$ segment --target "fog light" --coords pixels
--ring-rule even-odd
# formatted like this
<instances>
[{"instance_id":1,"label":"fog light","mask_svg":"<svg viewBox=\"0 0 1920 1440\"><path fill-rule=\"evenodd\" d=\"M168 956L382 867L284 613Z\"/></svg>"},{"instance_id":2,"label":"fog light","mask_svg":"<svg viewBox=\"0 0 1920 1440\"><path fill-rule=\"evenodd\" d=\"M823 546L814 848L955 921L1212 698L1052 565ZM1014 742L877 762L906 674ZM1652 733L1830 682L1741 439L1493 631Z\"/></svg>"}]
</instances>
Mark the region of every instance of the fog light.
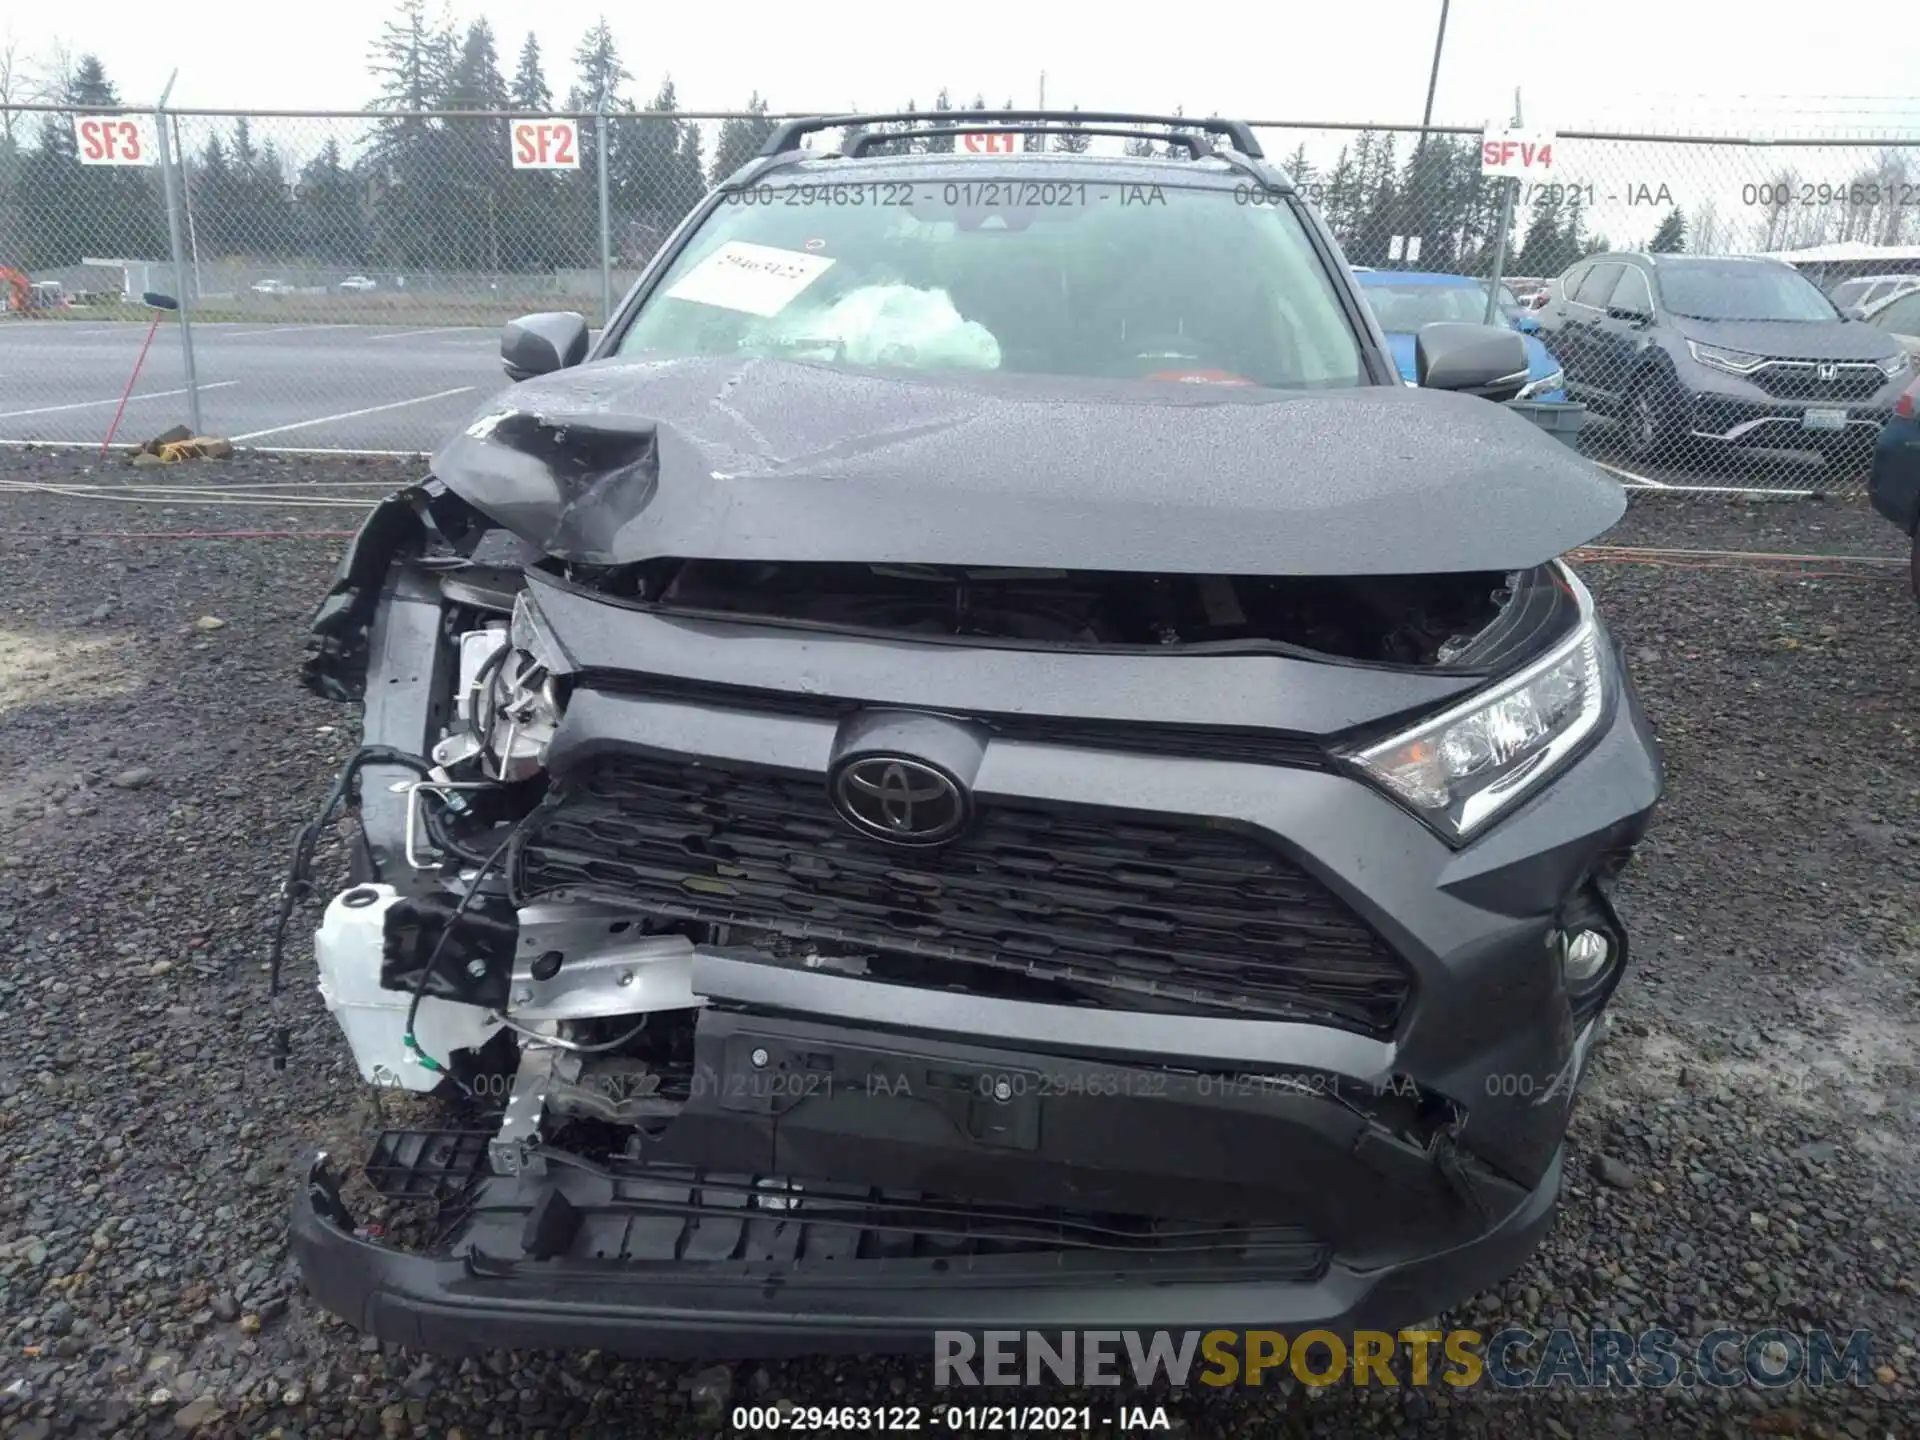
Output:
<instances>
[{"instance_id":1,"label":"fog light","mask_svg":"<svg viewBox=\"0 0 1920 1440\"><path fill-rule=\"evenodd\" d=\"M1584 984L1603 971L1610 957L1610 944L1602 933L1592 930L1579 930L1565 940L1563 952L1563 968L1566 979L1573 984Z\"/></svg>"}]
</instances>

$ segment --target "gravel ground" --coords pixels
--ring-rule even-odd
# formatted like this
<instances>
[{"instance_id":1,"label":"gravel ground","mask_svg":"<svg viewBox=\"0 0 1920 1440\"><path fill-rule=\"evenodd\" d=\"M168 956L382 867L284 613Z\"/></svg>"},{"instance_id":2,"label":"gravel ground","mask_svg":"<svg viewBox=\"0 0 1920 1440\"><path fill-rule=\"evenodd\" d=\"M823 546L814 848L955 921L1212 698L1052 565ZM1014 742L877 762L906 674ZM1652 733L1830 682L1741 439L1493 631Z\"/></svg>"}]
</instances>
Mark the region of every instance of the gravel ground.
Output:
<instances>
[{"instance_id":1,"label":"gravel ground","mask_svg":"<svg viewBox=\"0 0 1920 1440\"><path fill-rule=\"evenodd\" d=\"M362 1132L373 1120L311 985L310 951L290 953L295 1054L285 1077L269 1068L261 963L288 839L315 808L353 741L352 714L307 696L293 679L305 623L353 510L0 492L0 819L0 1235L0 1428L10 1435L707 1435L729 1431L705 1402L924 1403L934 1397L924 1366L906 1360L695 1368L516 1352L459 1363L382 1348L308 1305L289 1266L283 1231L293 1172L314 1144ZM1622 897L1638 952L1576 1122L1564 1209L1549 1242L1511 1282L1445 1319L1490 1332L1506 1325L1872 1330L1878 1376L1867 1387L1547 1393L1274 1389L1169 1401L1185 1433L1372 1435L1904 1434L1920 1415L1914 1070L1920 983L1920 623L1902 569L1829 561L1785 571L1700 558L1608 556L1585 567L1628 651L1670 759L1669 797ZM1861 506L1641 500L1608 544L1898 558L1899 538ZM0 451L0 482L317 487L366 498L413 476L406 463L256 456L186 469L136 471L63 453ZM172 539L206 530L268 532L268 538Z\"/></svg>"}]
</instances>

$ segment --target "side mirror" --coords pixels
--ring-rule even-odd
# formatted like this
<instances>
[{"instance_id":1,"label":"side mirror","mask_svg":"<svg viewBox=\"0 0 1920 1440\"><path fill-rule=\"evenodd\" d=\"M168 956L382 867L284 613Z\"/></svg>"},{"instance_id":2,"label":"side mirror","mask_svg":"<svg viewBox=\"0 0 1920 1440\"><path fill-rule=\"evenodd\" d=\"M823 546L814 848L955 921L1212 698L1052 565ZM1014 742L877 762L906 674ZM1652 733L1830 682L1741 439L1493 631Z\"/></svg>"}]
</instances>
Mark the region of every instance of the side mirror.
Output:
<instances>
[{"instance_id":1,"label":"side mirror","mask_svg":"<svg viewBox=\"0 0 1920 1440\"><path fill-rule=\"evenodd\" d=\"M580 364L586 357L589 347L589 328L584 316L576 312L539 312L514 319L503 327L501 338L501 358L508 377L517 382Z\"/></svg>"},{"instance_id":2,"label":"side mirror","mask_svg":"<svg viewBox=\"0 0 1920 1440\"><path fill-rule=\"evenodd\" d=\"M1530 312L1522 311L1515 317L1513 322L1514 328L1520 332L1529 334L1538 333L1541 327L1538 319Z\"/></svg>"},{"instance_id":3,"label":"side mirror","mask_svg":"<svg viewBox=\"0 0 1920 1440\"><path fill-rule=\"evenodd\" d=\"M1522 336L1506 327L1462 322L1434 322L1420 328L1415 337L1416 382L1420 387L1478 395L1498 402L1514 399L1529 380L1529 362Z\"/></svg>"},{"instance_id":4,"label":"side mirror","mask_svg":"<svg viewBox=\"0 0 1920 1440\"><path fill-rule=\"evenodd\" d=\"M1850 304L1842 308L1842 313L1848 320L1863 321L1867 320L1867 314L1864 306L1857 304Z\"/></svg>"},{"instance_id":5,"label":"side mirror","mask_svg":"<svg viewBox=\"0 0 1920 1440\"><path fill-rule=\"evenodd\" d=\"M1648 313L1631 307L1609 307L1607 311L1608 318L1640 325L1650 324L1653 317Z\"/></svg>"}]
</instances>

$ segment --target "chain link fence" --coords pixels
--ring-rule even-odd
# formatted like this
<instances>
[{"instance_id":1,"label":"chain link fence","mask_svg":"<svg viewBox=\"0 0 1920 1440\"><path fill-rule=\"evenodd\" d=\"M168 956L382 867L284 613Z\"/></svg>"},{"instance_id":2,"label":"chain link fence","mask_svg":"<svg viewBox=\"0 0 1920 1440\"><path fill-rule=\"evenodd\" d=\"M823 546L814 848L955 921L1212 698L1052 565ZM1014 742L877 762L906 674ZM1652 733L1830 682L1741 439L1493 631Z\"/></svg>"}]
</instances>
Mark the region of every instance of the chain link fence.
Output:
<instances>
[{"instance_id":1,"label":"chain link fence","mask_svg":"<svg viewBox=\"0 0 1920 1440\"><path fill-rule=\"evenodd\" d=\"M200 428L248 443L329 448L426 449L500 383L496 327L529 309L577 309L597 325L705 189L756 152L779 118L762 112L515 116L488 112L281 114L27 109L0 116L0 439L91 440L102 434L150 319L145 291L179 297L178 336L152 346L126 423L155 429L197 410ZM1492 318L1527 331L1536 398L1584 404L1581 448L1641 484L1857 490L1879 428L1913 375L1905 358L1919 341L1920 231L1920 141L1840 132L1759 139L1561 132L1536 176L1483 175L1480 130L1256 122L1265 153L1330 221L1384 329L1407 337L1431 320ZM1058 134L1026 148L1165 150L1145 140ZM1732 259L1765 254L1786 257L1804 277ZM1822 290L1865 322L1840 323ZM952 150L953 137L934 135L913 147ZM30 326L34 364L16 360Z\"/></svg>"}]
</instances>

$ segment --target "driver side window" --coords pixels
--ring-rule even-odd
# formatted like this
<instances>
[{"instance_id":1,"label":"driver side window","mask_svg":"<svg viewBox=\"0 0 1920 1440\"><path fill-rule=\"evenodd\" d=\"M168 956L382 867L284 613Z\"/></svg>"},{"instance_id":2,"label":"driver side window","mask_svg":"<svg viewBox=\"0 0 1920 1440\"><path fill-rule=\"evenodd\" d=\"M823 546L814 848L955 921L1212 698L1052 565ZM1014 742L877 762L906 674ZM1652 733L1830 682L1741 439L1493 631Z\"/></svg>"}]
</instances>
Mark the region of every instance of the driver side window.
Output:
<instances>
[{"instance_id":1,"label":"driver side window","mask_svg":"<svg viewBox=\"0 0 1920 1440\"><path fill-rule=\"evenodd\" d=\"M1641 271L1628 265L1623 270L1620 278L1607 302L1608 307L1650 315L1654 312L1647 281Z\"/></svg>"}]
</instances>

